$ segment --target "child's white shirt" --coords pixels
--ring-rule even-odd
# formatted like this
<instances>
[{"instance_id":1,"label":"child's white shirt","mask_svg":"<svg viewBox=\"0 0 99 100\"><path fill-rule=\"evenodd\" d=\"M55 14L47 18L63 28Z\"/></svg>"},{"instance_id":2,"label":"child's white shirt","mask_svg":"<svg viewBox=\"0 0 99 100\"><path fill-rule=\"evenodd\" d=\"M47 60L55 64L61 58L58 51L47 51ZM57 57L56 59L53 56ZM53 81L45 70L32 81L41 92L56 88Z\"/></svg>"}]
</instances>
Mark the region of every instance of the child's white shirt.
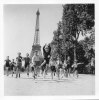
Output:
<instances>
[{"instance_id":1,"label":"child's white shirt","mask_svg":"<svg viewBox=\"0 0 99 100\"><path fill-rule=\"evenodd\" d=\"M40 61L40 57L39 56L35 56L35 54L32 58L32 63L34 63L36 61Z\"/></svg>"}]
</instances>

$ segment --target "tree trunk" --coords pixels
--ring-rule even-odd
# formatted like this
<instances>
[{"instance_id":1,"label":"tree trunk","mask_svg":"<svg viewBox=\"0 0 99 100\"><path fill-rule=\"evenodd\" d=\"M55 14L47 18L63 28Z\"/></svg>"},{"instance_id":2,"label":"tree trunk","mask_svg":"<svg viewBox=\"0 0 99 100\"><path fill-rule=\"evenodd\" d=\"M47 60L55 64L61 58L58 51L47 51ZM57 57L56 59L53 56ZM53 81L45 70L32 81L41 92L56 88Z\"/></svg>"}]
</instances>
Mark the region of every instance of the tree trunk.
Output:
<instances>
[{"instance_id":1,"label":"tree trunk","mask_svg":"<svg viewBox=\"0 0 99 100\"><path fill-rule=\"evenodd\" d=\"M74 43L74 61L76 61L76 45Z\"/></svg>"}]
</instances>

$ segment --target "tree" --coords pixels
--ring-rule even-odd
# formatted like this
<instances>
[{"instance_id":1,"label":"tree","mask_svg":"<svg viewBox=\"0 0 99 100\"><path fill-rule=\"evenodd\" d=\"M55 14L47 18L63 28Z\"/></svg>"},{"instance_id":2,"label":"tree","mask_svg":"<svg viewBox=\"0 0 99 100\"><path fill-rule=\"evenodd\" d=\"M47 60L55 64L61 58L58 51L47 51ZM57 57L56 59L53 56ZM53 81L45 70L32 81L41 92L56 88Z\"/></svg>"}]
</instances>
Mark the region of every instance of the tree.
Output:
<instances>
[{"instance_id":1,"label":"tree","mask_svg":"<svg viewBox=\"0 0 99 100\"><path fill-rule=\"evenodd\" d=\"M63 39L64 43L70 42L69 43L73 44L74 48L74 60L76 60L76 50L77 44L80 34L84 35L86 34L88 30L92 29L92 28L94 25L94 4L89 5L91 4L67 4L63 6L63 12L62 21L63 29L63 33L64 41ZM91 14L90 12L91 10Z\"/></svg>"},{"instance_id":2,"label":"tree","mask_svg":"<svg viewBox=\"0 0 99 100\"><path fill-rule=\"evenodd\" d=\"M80 40L79 43L82 45L85 52L85 57L90 58L93 56L95 56L94 45L95 47L95 35L94 31L95 33L94 29L93 27L92 31L91 29L89 33L90 33L90 36L85 37L85 39L84 40Z\"/></svg>"},{"instance_id":3,"label":"tree","mask_svg":"<svg viewBox=\"0 0 99 100\"><path fill-rule=\"evenodd\" d=\"M62 23L63 22L59 21L57 30L56 30L53 32L54 36L52 42L51 41L52 54L52 58L57 58L58 57L62 59L62 55L63 57L62 52L62 36L61 38L62 34L62 30L61 32L62 28Z\"/></svg>"}]
</instances>

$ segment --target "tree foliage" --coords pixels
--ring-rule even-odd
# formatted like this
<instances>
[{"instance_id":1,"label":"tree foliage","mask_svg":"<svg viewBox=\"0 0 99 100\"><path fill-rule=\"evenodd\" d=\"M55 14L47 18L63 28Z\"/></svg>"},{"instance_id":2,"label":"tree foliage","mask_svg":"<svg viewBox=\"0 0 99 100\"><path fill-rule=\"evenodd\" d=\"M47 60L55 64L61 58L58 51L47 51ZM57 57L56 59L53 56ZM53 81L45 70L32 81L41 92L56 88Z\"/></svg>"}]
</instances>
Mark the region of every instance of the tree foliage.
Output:
<instances>
[{"instance_id":1,"label":"tree foliage","mask_svg":"<svg viewBox=\"0 0 99 100\"><path fill-rule=\"evenodd\" d=\"M58 28L53 33L54 35L52 43L51 43L53 48L52 52L55 56L55 53L58 54L60 53L62 57L64 58L69 55L70 57L72 54L72 58L74 55L74 50L73 52L74 48L74 45L77 50L76 51L75 50L77 58L76 56L76 58L80 61L81 58L83 59L85 54L84 55L84 50L86 53L86 48L83 47L87 45L85 44L86 38L83 42L83 43L82 45L80 40L80 45L78 40L81 33L81 35L86 35L89 31L93 29L94 25L94 4L65 4L64 6L63 4L63 9L62 22L61 20L58 24ZM88 39L89 43L89 46L91 46L92 42L91 44L92 40L94 43L94 34L91 34L90 36L91 40L89 41ZM61 35L62 35L62 40L58 37ZM78 53L77 53L78 51L80 52ZM82 57L79 56L84 56ZM79 48L80 48L79 50L78 49ZM80 50L81 49L81 52ZM60 52L59 51L60 49Z\"/></svg>"}]
</instances>

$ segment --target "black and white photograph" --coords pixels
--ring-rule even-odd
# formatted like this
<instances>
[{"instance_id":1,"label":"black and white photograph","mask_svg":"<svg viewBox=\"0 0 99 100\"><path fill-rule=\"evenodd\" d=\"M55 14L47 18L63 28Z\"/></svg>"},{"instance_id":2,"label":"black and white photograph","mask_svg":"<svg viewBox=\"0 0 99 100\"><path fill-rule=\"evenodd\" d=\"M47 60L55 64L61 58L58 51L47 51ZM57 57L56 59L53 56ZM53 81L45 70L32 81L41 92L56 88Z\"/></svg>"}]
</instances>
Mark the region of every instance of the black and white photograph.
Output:
<instances>
[{"instance_id":1,"label":"black and white photograph","mask_svg":"<svg viewBox=\"0 0 99 100\"><path fill-rule=\"evenodd\" d=\"M4 74L4 96L69 96L73 95L76 96L80 95L84 95L95 96L95 74L96 76L95 69L95 3L66 3L64 4L3 4L3 18L4 46L3 44L4 50L3 68Z\"/></svg>"}]
</instances>

